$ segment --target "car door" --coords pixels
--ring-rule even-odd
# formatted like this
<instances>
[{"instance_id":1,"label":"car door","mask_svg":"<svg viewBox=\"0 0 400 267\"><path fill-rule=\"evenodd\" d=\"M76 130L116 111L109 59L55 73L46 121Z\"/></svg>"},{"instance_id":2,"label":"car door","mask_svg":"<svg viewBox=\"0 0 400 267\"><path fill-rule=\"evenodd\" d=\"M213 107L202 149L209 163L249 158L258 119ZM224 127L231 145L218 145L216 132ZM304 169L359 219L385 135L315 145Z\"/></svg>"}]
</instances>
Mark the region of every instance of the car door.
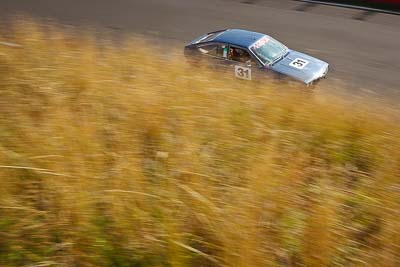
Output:
<instances>
[{"instance_id":1,"label":"car door","mask_svg":"<svg viewBox=\"0 0 400 267\"><path fill-rule=\"evenodd\" d=\"M239 79L248 80L254 80L258 81L264 78L264 71L261 64L250 54L248 50L238 47L233 46L229 46L228 51L227 59L226 59L228 67L228 72L235 77Z\"/></svg>"},{"instance_id":2,"label":"car door","mask_svg":"<svg viewBox=\"0 0 400 267\"><path fill-rule=\"evenodd\" d=\"M232 46L228 44L224 43L205 43L197 46L197 49L201 56L202 60L202 64L207 64L210 68L227 73L228 75L232 75L237 78L245 80L261 80L264 76L264 71L261 64L254 57L248 50L238 47ZM242 53L242 56L246 57L249 60L244 60L240 57L231 52L236 50Z\"/></svg>"}]
</instances>

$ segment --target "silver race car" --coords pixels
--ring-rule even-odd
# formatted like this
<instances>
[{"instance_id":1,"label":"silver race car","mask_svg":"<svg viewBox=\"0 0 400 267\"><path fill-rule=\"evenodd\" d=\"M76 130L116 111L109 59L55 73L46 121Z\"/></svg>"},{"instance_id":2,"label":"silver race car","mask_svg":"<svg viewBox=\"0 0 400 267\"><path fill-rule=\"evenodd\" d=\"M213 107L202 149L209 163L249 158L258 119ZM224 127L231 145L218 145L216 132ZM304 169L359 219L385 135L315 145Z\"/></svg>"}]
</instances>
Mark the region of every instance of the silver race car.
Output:
<instances>
[{"instance_id":1,"label":"silver race car","mask_svg":"<svg viewBox=\"0 0 400 267\"><path fill-rule=\"evenodd\" d=\"M227 29L206 34L194 40L185 47L185 56L210 60L212 65L221 68L227 69L239 79L254 80L265 79L266 75L281 78L287 77L301 82L307 85L311 85L325 77L327 75L329 64L321 60L306 54L290 49L270 36L260 33L237 29Z\"/></svg>"}]
</instances>

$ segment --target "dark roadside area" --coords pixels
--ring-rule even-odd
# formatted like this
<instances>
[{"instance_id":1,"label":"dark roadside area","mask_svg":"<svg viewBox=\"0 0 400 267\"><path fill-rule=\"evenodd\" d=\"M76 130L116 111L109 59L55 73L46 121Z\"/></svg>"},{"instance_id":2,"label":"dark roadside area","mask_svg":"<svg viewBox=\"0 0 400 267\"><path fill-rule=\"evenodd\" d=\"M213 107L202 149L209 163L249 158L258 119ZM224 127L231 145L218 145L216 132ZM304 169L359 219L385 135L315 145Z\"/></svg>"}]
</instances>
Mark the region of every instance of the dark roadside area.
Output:
<instances>
[{"instance_id":1,"label":"dark roadside area","mask_svg":"<svg viewBox=\"0 0 400 267\"><path fill-rule=\"evenodd\" d=\"M360 6L358 7L367 8L378 9L388 11L400 12L400 1L398 0L349 0L319 0L319 2L334 3L345 5Z\"/></svg>"}]
</instances>

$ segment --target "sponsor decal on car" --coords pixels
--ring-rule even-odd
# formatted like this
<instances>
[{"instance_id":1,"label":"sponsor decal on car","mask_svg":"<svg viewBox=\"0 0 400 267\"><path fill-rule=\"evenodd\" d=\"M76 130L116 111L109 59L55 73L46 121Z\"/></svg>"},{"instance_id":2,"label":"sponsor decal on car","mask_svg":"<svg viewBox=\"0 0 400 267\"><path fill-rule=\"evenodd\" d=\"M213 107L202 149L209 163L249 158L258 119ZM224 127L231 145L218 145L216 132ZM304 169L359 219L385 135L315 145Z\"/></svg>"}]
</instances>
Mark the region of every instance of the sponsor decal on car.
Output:
<instances>
[{"instance_id":1,"label":"sponsor decal on car","mask_svg":"<svg viewBox=\"0 0 400 267\"><path fill-rule=\"evenodd\" d=\"M253 47L256 49L260 48L260 47L269 42L270 39L266 36L263 37L254 44Z\"/></svg>"}]
</instances>

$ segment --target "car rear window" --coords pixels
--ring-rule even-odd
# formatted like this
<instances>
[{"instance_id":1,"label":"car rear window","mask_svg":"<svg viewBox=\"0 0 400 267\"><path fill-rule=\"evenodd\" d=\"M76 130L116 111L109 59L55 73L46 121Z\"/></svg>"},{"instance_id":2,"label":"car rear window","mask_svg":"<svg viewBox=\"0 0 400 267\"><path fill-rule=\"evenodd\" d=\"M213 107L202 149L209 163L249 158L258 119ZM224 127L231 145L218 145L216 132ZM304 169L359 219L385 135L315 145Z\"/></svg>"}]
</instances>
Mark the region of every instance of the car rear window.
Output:
<instances>
[{"instance_id":1,"label":"car rear window","mask_svg":"<svg viewBox=\"0 0 400 267\"><path fill-rule=\"evenodd\" d=\"M223 30L224 31L213 32L205 35L198 39L195 43L201 43L210 41L214 40L217 36L223 32L225 31Z\"/></svg>"}]
</instances>

